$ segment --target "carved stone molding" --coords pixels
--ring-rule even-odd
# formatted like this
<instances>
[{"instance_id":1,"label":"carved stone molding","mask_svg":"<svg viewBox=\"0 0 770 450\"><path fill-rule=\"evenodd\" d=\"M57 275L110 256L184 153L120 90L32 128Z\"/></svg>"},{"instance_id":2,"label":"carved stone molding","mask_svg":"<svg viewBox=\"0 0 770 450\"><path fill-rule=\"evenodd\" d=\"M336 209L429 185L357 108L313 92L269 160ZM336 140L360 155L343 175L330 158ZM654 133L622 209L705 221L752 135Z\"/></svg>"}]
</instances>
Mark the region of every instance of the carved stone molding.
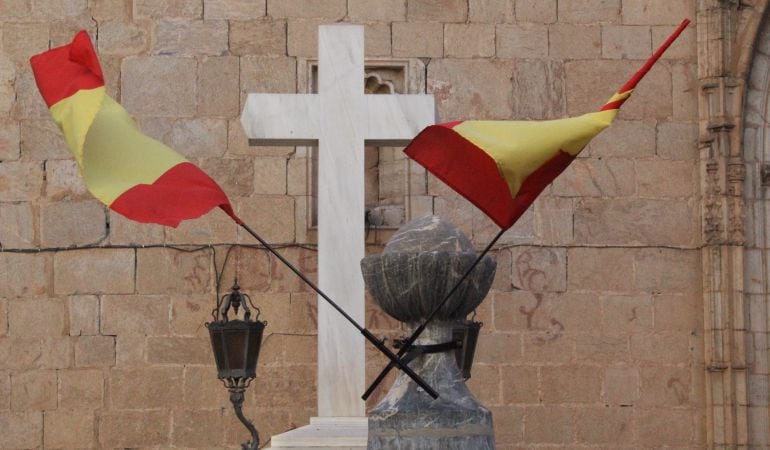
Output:
<instances>
[{"instance_id":1,"label":"carved stone molding","mask_svg":"<svg viewBox=\"0 0 770 450\"><path fill-rule=\"evenodd\" d=\"M742 147L744 104L747 77L751 64L755 40L768 0L699 0L697 16L701 182L702 201L704 325L707 413L707 435L709 448L745 448L752 444L749 440L745 322L746 310L744 303L744 245L746 241L744 187L746 180L746 165Z\"/></svg>"}]
</instances>

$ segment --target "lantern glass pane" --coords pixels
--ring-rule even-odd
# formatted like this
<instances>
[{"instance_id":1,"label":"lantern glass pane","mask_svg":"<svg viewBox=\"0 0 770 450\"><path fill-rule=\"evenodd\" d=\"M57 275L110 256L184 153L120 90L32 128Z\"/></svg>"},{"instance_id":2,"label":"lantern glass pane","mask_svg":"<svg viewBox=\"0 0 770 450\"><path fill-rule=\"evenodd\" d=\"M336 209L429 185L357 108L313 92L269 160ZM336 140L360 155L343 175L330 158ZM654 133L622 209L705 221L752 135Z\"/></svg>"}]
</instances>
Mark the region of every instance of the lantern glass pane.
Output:
<instances>
[{"instance_id":1,"label":"lantern glass pane","mask_svg":"<svg viewBox=\"0 0 770 450\"><path fill-rule=\"evenodd\" d=\"M228 365L230 370L237 369L245 369L245 363L246 337L247 331L243 329L238 330L227 330L225 333Z\"/></svg>"},{"instance_id":2,"label":"lantern glass pane","mask_svg":"<svg viewBox=\"0 0 770 450\"><path fill-rule=\"evenodd\" d=\"M246 369L251 372L255 371L260 349L261 342L261 338L262 330L254 327L249 330L248 338L249 352L247 364Z\"/></svg>"}]
</instances>

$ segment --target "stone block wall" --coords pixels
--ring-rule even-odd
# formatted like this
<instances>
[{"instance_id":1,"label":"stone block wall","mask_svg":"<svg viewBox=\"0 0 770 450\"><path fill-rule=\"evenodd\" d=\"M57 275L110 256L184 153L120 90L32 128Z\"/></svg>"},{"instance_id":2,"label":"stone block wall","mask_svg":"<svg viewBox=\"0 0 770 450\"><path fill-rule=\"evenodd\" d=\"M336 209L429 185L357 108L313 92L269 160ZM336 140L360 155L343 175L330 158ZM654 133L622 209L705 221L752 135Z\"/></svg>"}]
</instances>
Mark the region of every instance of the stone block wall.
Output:
<instances>
[{"instance_id":1,"label":"stone block wall","mask_svg":"<svg viewBox=\"0 0 770 450\"><path fill-rule=\"evenodd\" d=\"M308 156L288 147L248 147L238 120L248 92L298 92L298 60L317 57L317 25L340 20L365 24L367 57L420 59L426 66L427 92L435 94L441 119L551 119L596 110L631 75L683 17L695 18L695 0L19 0L0 3L0 290L0 448L236 448L246 435L231 413L224 388L217 381L203 323L210 318L220 272L223 292L236 274L269 323L259 368L245 408L265 437L306 423L315 412L316 340L315 297L292 274L246 236L219 210L174 229L131 222L104 208L86 192L72 160L35 87L27 61L31 55L68 42L78 29L88 29L99 51L109 92L134 115L145 133L168 144L204 168L228 192L240 216L313 277L316 270L313 230L308 229ZM477 313L484 325L470 386L494 414L498 448L595 448L704 447L705 407L702 326L695 29L690 27L637 89L612 127L596 139L505 236L497 250L498 270L493 291ZM423 193L412 201L458 224L481 248L497 231L495 224L436 179L429 177ZM366 324L380 335L398 336L400 326L369 303ZM368 347L368 380L385 362ZM379 231L369 240L376 253L389 233Z\"/></svg>"}]
</instances>

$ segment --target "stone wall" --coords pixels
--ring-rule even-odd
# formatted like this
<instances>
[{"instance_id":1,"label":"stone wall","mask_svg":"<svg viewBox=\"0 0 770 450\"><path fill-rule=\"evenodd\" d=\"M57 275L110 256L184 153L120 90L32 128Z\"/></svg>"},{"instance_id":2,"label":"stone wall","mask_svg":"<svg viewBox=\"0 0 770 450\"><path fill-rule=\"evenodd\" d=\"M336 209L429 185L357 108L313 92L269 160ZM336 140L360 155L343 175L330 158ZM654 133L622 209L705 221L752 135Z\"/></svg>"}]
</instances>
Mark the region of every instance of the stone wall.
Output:
<instances>
[{"instance_id":1,"label":"stone wall","mask_svg":"<svg viewBox=\"0 0 770 450\"><path fill-rule=\"evenodd\" d=\"M366 24L367 57L419 59L425 64L427 91L435 95L442 121L462 119L550 119L592 111L603 104L684 17L695 18L695 0L21 0L0 2L0 334L0 448L236 447L246 436L229 409L225 390L216 380L205 329L223 267L222 291L236 274L270 323L257 377L245 407L264 437L306 423L315 410L315 298L291 274L218 211L174 229L133 223L105 209L85 191L74 164L36 89L27 62L28 56L68 42L77 30L85 27L97 44L110 92L134 115L146 133L169 144L200 165L221 183L243 218L312 276L316 265L313 231L308 229L308 157L292 148L248 146L237 119L247 92L297 92L299 60L316 57L316 26L339 20ZM690 27L637 89L614 125L596 140L501 241L494 290L477 315L485 323L470 388L494 413L498 447L601 448L702 447L706 439L703 338L695 28ZM494 224L436 179L428 177L420 204L456 223L481 247L498 231ZM366 322L380 334L399 335L398 325L370 305ZM369 347L368 380L384 361ZM389 232L373 232L370 251L377 251Z\"/></svg>"}]
</instances>

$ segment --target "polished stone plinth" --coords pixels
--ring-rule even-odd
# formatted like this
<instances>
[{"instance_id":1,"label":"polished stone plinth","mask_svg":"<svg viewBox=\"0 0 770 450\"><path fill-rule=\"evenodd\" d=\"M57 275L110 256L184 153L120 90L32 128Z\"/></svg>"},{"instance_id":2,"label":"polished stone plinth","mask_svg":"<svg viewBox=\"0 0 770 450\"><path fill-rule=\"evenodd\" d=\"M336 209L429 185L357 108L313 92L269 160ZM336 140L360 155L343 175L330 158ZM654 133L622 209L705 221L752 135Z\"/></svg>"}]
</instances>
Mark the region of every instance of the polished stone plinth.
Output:
<instances>
[{"instance_id":1,"label":"polished stone plinth","mask_svg":"<svg viewBox=\"0 0 770 450\"><path fill-rule=\"evenodd\" d=\"M465 384L455 359L454 350L420 355L408 365L440 394L435 401L404 374L400 374L386 396L369 414L368 449L373 450L395 449L406 450L438 449L445 450L483 450L495 448L492 413L477 401ZM403 226L389 241L382 254L365 257L361 264L367 288L375 301L386 313L415 329L443 300L452 287L460 280L477 256L470 241L458 228L434 215L415 220ZM416 341L417 345L443 344L453 341L453 328L482 302L491 286L496 266L495 261L487 255L482 260Z\"/></svg>"}]
</instances>

